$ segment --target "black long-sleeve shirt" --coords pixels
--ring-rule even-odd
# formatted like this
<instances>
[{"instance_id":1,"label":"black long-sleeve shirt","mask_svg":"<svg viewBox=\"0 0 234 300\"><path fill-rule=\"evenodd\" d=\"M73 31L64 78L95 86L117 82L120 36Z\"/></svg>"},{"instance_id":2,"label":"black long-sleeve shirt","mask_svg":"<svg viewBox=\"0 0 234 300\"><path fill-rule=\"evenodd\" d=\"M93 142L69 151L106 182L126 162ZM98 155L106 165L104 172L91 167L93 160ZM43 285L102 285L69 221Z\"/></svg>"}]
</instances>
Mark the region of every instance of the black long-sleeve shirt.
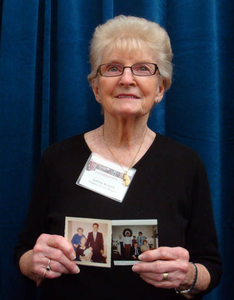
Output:
<instances>
[{"instance_id":1,"label":"black long-sleeve shirt","mask_svg":"<svg viewBox=\"0 0 234 300\"><path fill-rule=\"evenodd\" d=\"M196 152L164 136L157 134L156 139L146 153L134 167L137 171L126 195L124 201L120 203L76 185L77 179L91 153L82 134L52 145L46 150L41 161L24 230L19 236L19 241L15 249L15 261L18 262L22 254L33 248L39 235L44 233L64 235L65 216L115 220L122 219L158 219L158 234L159 246L175 247L180 246L186 248L189 252L191 261L203 264L208 270L211 276L211 282L207 292L211 290L219 283L222 271L217 239L212 210L208 180L204 166ZM42 299L70 299L73 295L83 300L92 297L96 299L140 299L152 296L156 299L185 299L173 290L159 289L148 284L132 271L130 266L112 266L111 269L86 266L80 266L81 272L77 275L63 275L59 278L45 281L43 287ZM195 299L201 299L203 295L196 295Z\"/></svg>"}]
</instances>

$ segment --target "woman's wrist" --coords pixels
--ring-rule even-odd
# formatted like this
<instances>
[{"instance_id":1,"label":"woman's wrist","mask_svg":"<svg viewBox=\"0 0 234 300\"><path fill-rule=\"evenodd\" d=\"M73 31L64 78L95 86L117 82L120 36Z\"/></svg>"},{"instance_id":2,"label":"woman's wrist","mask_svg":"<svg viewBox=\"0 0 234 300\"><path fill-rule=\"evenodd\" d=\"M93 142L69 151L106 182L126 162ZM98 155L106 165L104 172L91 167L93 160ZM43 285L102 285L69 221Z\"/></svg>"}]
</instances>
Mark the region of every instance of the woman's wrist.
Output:
<instances>
[{"instance_id":1,"label":"woman's wrist","mask_svg":"<svg viewBox=\"0 0 234 300\"><path fill-rule=\"evenodd\" d=\"M193 271L192 273L194 274L193 277L191 277L191 271L189 272L188 270L188 272L190 276L186 276L190 279L186 284L182 285L177 289L177 288L175 289L176 293L181 294L187 294L192 293L197 282L198 273L198 269L196 265L192 262L190 262L191 267L192 265ZM191 282L191 278L194 278L192 280Z\"/></svg>"},{"instance_id":2,"label":"woman's wrist","mask_svg":"<svg viewBox=\"0 0 234 300\"><path fill-rule=\"evenodd\" d=\"M202 264L196 263L197 271L197 277L196 282L191 291L187 293L181 293L185 298L189 299L193 298L193 295L199 293L203 292L208 288L211 279L209 271ZM176 289L179 291L189 289L192 285L193 282L195 278L195 270L194 265L190 264L189 270L186 276L186 278L184 282Z\"/></svg>"},{"instance_id":3,"label":"woman's wrist","mask_svg":"<svg viewBox=\"0 0 234 300\"><path fill-rule=\"evenodd\" d=\"M40 276L38 275L33 272L33 265L32 260L33 254L33 250L28 250L30 251L25 252L21 257L19 261L19 267L22 274L32 280L36 282L39 280Z\"/></svg>"}]
</instances>

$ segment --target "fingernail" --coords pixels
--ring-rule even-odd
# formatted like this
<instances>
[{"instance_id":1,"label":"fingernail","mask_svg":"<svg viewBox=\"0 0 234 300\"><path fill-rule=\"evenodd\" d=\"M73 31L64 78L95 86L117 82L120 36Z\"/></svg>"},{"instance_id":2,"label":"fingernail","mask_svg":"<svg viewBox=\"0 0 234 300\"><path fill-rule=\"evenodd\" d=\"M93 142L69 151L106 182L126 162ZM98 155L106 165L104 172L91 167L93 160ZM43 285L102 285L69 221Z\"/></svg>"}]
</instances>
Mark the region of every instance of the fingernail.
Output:
<instances>
[{"instance_id":1,"label":"fingernail","mask_svg":"<svg viewBox=\"0 0 234 300\"><path fill-rule=\"evenodd\" d=\"M139 267L137 265L133 265L132 269L134 272L138 272L139 271Z\"/></svg>"},{"instance_id":2,"label":"fingernail","mask_svg":"<svg viewBox=\"0 0 234 300\"><path fill-rule=\"evenodd\" d=\"M76 256L75 253L71 253L70 257L72 261L73 260L77 257Z\"/></svg>"},{"instance_id":3,"label":"fingernail","mask_svg":"<svg viewBox=\"0 0 234 300\"><path fill-rule=\"evenodd\" d=\"M139 261L140 260L144 260L146 258L145 254L142 254L138 256Z\"/></svg>"},{"instance_id":4,"label":"fingernail","mask_svg":"<svg viewBox=\"0 0 234 300\"><path fill-rule=\"evenodd\" d=\"M75 266L73 270L74 272L74 273L78 274L80 271L81 270L77 267L79 266Z\"/></svg>"}]
</instances>

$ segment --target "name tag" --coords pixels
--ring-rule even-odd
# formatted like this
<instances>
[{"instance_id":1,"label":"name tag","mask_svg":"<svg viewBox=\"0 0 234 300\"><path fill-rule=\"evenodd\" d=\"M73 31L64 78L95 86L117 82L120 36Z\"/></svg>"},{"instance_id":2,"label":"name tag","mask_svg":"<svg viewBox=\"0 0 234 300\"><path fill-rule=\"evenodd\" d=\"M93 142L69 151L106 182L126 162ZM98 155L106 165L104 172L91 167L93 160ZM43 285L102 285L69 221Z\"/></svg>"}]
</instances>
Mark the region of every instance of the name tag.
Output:
<instances>
[{"instance_id":1,"label":"name tag","mask_svg":"<svg viewBox=\"0 0 234 300\"><path fill-rule=\"evenodd\" d=\"M127 172L127 176L129 180L129 185L124 184L126 175L120 166L114 163L104 159L96 154L92 153L89 158L84 167L76 183L78 185L93 191L97 193L105 196L115 201L122 202L126 194L135 174L136 169L132 168Z\"/></svg>"}]
</instances>

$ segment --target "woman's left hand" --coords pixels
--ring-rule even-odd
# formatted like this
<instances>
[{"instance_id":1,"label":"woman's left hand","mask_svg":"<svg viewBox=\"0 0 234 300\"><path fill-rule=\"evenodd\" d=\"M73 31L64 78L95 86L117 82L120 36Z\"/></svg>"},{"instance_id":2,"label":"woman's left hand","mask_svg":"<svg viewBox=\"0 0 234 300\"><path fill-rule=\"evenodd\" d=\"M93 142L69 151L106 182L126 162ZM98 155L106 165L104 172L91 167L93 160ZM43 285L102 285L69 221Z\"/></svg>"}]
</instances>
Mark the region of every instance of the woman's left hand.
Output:
<instances>
[{"instance_id":1,"label":"woman's left hand","mask_svg":"<svg viewBox=\"0 0 234 300\"><path fill-rule=\"evenodd\" d=\"M142 262L133 266L133 271L140 274L141 278L148 283L153 285L159 288L165 288L167 289L176 288L183 284L187 281L186 277L189 270L189 253L186 249L179 247L172 248L168 247L161 247L154 250L150 250L143 253L139 257Z\"/></svg>"}]
</instances>

